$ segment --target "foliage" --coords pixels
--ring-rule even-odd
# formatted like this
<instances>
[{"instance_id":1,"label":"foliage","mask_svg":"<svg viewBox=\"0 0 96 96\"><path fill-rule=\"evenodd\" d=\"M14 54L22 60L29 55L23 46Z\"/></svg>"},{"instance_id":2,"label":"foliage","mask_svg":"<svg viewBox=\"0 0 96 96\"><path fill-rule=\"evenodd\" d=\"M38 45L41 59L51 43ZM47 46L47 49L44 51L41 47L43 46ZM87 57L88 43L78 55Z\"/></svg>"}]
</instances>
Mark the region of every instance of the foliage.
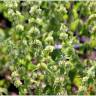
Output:
<instances>
[{"instance_id":1,"label":"foliage","mask_svg":"<svg viewBox=\"0 0 96 96\"><path fill-rule=\"evenodd\" d=\"M17 0L13 1L0 1L0 12L3 12L4 16L12 23L12 27L4 29L0 28L0 74L5 76L3 80L0 79L0 94L5 94L7 95L12 93L8 89L11 84L13 84L20 91L15 94L24 95L28 94L39 95L43 94L46 95L71 95L75 94L80 95L92 95L96 94L96 58L95 54L96 54L95 50L96 44L96 33L95 35L96 28L95 23L96 25L96 3L91 1L82 2L78 1L26 1L21 1Z\"/></svg>"}]
</instances>

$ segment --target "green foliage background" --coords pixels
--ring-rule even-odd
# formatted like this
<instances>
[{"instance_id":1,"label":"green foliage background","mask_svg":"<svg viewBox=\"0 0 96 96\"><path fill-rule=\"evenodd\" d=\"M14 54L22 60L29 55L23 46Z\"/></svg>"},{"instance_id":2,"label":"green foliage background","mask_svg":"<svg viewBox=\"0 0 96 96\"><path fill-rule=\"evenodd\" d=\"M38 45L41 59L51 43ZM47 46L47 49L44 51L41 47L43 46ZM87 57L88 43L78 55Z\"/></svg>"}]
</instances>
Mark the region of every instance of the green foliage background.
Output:
<instances>
[{"instance_id":1,"label":"green foliage background","mask_svg":"<svg viewBox=\"0 0 96 96\"><path fill-rule=\"evenodd\" d=\"M42 95L40 94L49 95L71 95L75 94L82 95L92 95L96 94L96 56L94 56L95 52L93 50L96 46L96 2L88 1L84 2L78 1L26 1L25 2L17 0L13 1L9 0L10 1L0 1L0 12L3 12L5 17L9 19L12 23L12 27L8 29L4 29L0 28L0 75L4 74L9 69L11 73L6 76L10 76L6 79L0 80L0 94L10 94L8 88L10 84L14 84L19 90L19 94L26 95L24 94L37 95ZM80 42L79 37L85 38L85 43ZM75 50L74 47L79 44L79 50ZM56 49L56 44L61 46L63 48ZM78 35L74 36L74 34L75 33Z\"/></svg>"}]
</instances>

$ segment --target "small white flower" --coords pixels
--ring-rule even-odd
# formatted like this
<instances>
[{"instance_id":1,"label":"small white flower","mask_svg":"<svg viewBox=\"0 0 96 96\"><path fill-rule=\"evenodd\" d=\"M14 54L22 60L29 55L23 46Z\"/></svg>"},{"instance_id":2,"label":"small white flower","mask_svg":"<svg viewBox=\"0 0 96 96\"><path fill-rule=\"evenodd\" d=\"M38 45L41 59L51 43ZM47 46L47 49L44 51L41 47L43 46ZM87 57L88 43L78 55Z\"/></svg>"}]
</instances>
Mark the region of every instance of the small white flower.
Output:
<instances>
[{"instance_id":1,"label":"small white flower","mask_svg":"<svg viewBox=\"0 0 96 96\"><path fill-rule=\"evenodd\" d=\"M36 11L37 7L35 4L34 6L32 6L29 12L31 14L32 14Z\"/></svg>"},{"instance_id":2,"label":"small white flower","mask_svg":"<svg viewBox=\"0 0 96 96\"><path fill-rule=\"evenodd\" d=\"M55 49L61 49L62 47L62 45L60 44L55 44Z\"/></svg>"},{"instance_id":3,"label":"small white flower","mask_svg":"<svg viewBox=\"0 0 96 96\"><path fill-rule=\"evenodd\" d=\"M90 78L86 76L87 77L84 77L82 81L85 82Z\"/></svg>"},{"instance_id":4,"label":"small white flower","mask_svg":"<svg viewBox=\"0 0 96 96\"><path fill-rule=\"evenodd\" d=\"M64 81L64 76L60 76L60 80L61 82Z\"/></svg>"},{"instance_id":5,"label":"small white flower","mask_svg":"<svg viewBox=\"0 0 96 96\"><path fill-rule=\"evenodd\" d=\"M46 84L43 82L41 82L41 87L44 88L46 87Z\"/></svg>"},{"instance_id":6,"label":"small white flower","mask_svg":"<svg viewBox=\"0 0 96 96\"><path fill-rule=\"evenodd\" d=\"M29 71L28 76L31 77L32 73L30 72Z\"/></svg>"},{"instance_id":7,"label":"small white flower","mask_svg":"<svg viewBox=\"0 0 96 96\"><path fill-rule=\"evenodd\" d=\"M15 14L16 13L12 10L14 9L9 9L8 12L8 14L14 16Z\"/></svg>"}]
</instances>

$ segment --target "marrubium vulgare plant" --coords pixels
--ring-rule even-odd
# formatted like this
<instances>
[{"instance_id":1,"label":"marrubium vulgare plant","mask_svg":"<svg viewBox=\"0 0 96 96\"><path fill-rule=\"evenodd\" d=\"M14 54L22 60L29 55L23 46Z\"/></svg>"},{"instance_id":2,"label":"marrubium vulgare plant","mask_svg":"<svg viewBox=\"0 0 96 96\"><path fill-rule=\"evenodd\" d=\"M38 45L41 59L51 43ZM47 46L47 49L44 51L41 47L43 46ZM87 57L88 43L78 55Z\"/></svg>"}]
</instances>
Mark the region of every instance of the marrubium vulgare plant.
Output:
<instances>
[{"instance_id":1,"label":"marrubium vulgare plant","mask_svg":"<svg viewBox=\"0 0 96 96\"><path fill-rule=\"evenodd\" d=\"M11 0L0 1L0 95L38 95L96 95L96 37L96 32L95 34L96 28L96 3L91 1L58 1L34 1L28 0L24 1L16 0L15 1Z\"/></svg>"}]
</instances>

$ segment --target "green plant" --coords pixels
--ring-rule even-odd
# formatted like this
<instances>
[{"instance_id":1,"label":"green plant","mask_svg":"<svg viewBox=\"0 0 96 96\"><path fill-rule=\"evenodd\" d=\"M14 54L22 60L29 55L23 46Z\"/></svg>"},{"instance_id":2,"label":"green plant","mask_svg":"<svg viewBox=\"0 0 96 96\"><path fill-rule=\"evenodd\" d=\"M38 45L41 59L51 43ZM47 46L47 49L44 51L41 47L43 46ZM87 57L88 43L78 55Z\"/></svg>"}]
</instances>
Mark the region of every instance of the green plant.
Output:
<instances>
[{"instance_id":1,"label":"green plant","mask_svg":"<svg viewBox=\"0 0 96 96\"><path fill-rule=\"evenodd\" d=\"M32 95L68 95L72 94L83 95L88 94L86 95L96 94L96 60L96 56L94 57L95 52L91 54L96 46L95 41L95 27L96 20L95 22L96 16L95 11L93 11L93 6L95 9L94 2L87 1L85 2L75 1L21 1L18 0L14 1L0 1L0 12L3 12L4 16L13 24L11 28L0 29L0 74L5 76L6 79L0 80L0 94L7 94L5 95L12 94L8 90L10 84L14 84L14 85L19 91L18 95L24 95L28 94ZM6 75L5 74L7 69L11 73ZM77 51L76 48L80 48ZM90 40L87 42L85 41Z\"/></svg>"}]
</instances>

